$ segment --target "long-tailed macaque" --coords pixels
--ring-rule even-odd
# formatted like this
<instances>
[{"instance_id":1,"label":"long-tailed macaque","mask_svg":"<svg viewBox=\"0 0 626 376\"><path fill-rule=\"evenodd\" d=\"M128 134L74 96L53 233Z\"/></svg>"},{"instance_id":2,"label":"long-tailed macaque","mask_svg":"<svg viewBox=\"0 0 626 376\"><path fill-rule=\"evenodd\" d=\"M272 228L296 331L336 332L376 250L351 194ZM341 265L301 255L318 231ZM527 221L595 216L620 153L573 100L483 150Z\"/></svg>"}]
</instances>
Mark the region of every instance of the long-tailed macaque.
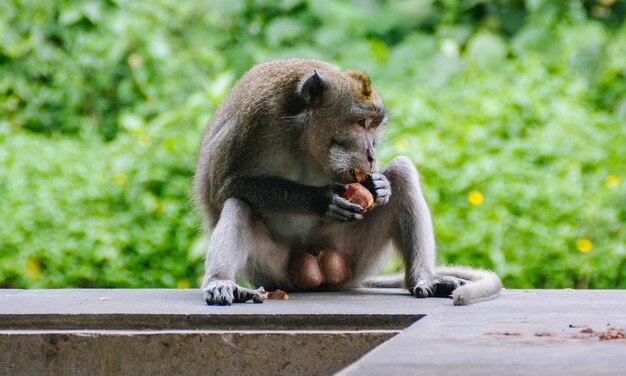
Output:
<instances>
[{"instance_id":1,"label":"long-tailed macaque","mask_svg":"<svg viewBox=\"0 0 626 376\"><path fill-rule=\"evenodd\" d=\"M234 280L241 274L254 285L287 290L330 290L364 286L375 287L405 287L415 297L452 296L454 304L467 304L494 296L502 289L500 279L493 272L462 267L435 267L435 242L431 216L420 187L419 175L413 163L406 157L397 157L381 169L374 154L378 135L387 118L387 110L365 74L359 71L342 71L324 61L289 59L256 65L241 78L218 108L209 123L202 139L194 182L195 198L211 232L201 289L208 304L227 304L247 300L256 291L239 287ZM348 183L354 182L359 171L368 177L363 183L374 199L374 206L368 211L342 197ZM404 275L369 279L392 248L402 256L405 267Z\"/></svg>"}]
</instances>

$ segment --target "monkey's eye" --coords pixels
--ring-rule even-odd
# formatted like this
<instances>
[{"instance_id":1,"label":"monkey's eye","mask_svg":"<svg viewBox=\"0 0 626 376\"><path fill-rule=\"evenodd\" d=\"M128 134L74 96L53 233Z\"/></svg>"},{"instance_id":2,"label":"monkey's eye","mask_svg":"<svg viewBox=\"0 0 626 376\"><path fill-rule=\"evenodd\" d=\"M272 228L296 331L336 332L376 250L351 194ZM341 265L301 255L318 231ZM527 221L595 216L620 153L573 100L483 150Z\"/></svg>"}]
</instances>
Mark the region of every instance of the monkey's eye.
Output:
<instances>
[{"instance_id":1,"label":"monkey's eye","mask_svg":"<svg viewBox=\"0 0 626 376\"><path fill-rule=\"evenodd\" d=\"M366 119L360 119L359 121L358 119L358 123L361 127L365 128L366 126Z\"/></svg>"}]
</instances>

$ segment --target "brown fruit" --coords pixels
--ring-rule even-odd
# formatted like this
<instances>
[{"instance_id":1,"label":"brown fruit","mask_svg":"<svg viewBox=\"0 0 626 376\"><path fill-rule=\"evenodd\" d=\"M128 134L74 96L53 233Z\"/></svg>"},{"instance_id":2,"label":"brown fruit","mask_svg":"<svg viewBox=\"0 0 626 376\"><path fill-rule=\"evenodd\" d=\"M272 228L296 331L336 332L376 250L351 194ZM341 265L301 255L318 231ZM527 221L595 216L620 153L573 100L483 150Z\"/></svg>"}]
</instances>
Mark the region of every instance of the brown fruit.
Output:
<instances>
[{"instance_id":1,"label":"brown fruit","mask_svg":"<svg viewBox=\"0 0 626 376\"><path fill-rule=\"evenodd\" d=\"M357 182L360 183L364 182L370 175L370 174L363 172L360 169L356 168L353 171L353 175Z\"/></svg>"},{"instance_id":2,"label":"brown fruit","mask_svg":"<svg viewBox=\"0 0 626 376\"><path fill-rule=\"evenodd\" d=\"M282 290L278 289L277 290L269 292L268 291L267 297L268 295L268 299L283 300L287 300L289 297L287 293Z\"/></svg>"},{"instance_id":3,"label":"brown fruit","mask_svg":"<svg viewBox=\"0 0 626 376\"><path fill-rule=\"evenodd\" d=\"M291 281L296 288L305 290L317 288L323 283L323 276L321 272L317 257L307 252L298 252L292 256L289 266L289 276Z\"/></svg>"},{"instance_id":4,"label":"brown fruit","mask_svg":"<svg viewBox=\"0 0 626 376\"><path fill-rule=\"evenodd\" d=\"M363 209L363 213L373 206L374 200L373 196L364 186L359 183L353 183L347 185L347 189L340 196L351 202L361 206L364 210Z\"/></svg>"},{"instance_id":5,"label":"brown fruit","mask_svg":"<svg viewBox=\"0 0 626 376\"><path fill-rule=\"evenodd\" d=\"M323 283L330 285L337 285L347 280L349 276L350 272L343 254L337 250L326 248L321 251L318 257L319 259L319 264L323 278Z\"/></svg>"}]
</instances>

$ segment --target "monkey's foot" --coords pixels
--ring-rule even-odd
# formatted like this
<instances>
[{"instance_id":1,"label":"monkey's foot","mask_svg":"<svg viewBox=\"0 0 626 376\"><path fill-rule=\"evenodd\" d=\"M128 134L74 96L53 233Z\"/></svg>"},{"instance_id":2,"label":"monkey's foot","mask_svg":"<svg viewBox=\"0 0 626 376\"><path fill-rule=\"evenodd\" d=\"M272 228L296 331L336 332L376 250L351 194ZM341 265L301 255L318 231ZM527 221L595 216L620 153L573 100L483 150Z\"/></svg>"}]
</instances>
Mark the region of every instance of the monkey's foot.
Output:
<instances>
[{"instance_id":1,"label":"monkey's foot","mask_svg":"<svg viewBox=\"0 0 626 376\"><path fill-rule=\"evenodd\" d=\"M259 290L247 289L236 285L233 281L227 280L211 280L203 289L206 303L209 305L231 305L233 302L238 303L242 303L251 300L255 303L263 303L262 292Z\"/></svg>"},{"instance_id":2,"label":"monkey's foot","mask_svg":"<svg viewBox=\"0 0 626 376\"><path fill-rule=\"evenodd\" d=\"M451 297L454 290L459 287L464 285L469 281L462 279L449 276L433 276L427 279L420 279L411 291L413 295L419 298L434 297Z\"/></svg>"}]
</instances>

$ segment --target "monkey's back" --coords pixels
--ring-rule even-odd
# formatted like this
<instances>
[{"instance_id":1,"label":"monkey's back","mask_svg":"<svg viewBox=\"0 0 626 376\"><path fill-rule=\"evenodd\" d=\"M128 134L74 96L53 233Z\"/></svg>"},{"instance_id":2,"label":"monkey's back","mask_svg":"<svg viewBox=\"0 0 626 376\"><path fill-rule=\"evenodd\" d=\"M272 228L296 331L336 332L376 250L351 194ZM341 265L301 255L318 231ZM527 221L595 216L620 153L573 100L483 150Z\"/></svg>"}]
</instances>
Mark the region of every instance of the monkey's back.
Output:
<instances>
[{"instance_id":1,"label":"monkey's back","mask_svg":"<svg viewBox=\"0 0 626 376\"><path fill-rule=\"evenodd\" d=\"M264 162L262 157L270 153L274 145L291 145L295 154L299 147L298 130L294 128L294 116L301 111L306 104L299 94L299 89L304 79L315 71L333 75L338 74L340 70L323 61L299 59L273 61L256 65L241 77L219 106L209 122L203 136L199 153L199 159L194 180L195 198L209 224L213 225L228 195L223 188L233 178L251 173L261 175Z\"/></svg>"}]
</instances>

